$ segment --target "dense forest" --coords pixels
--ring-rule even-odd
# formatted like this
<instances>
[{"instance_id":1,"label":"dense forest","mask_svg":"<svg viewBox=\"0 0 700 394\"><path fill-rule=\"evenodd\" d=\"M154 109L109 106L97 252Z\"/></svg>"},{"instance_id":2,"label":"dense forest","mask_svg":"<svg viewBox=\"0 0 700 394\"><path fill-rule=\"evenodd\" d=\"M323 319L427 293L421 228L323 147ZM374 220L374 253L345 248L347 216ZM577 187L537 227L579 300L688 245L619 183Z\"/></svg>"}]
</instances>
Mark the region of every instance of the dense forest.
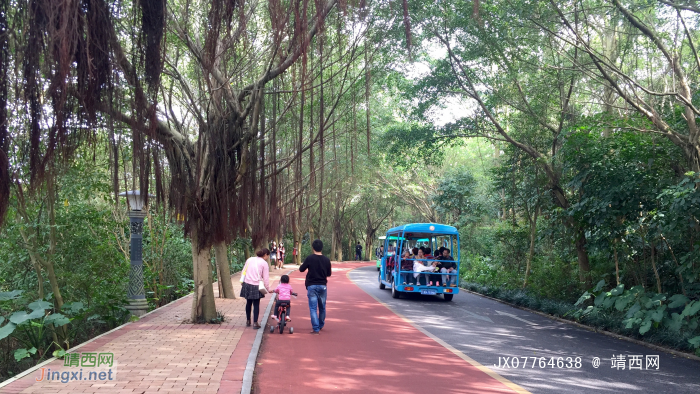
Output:
<instances>
[{"instance_id":1,"label":"dense forest","mask_svg":"<svg viewBox=\"0 0 700 394\"><path fill-rule=\"evenodd\" d=\"M212 283L240 269L252 252L274 241L285 244L290 265L311 252L310 241L321 238L332 261L352 260L356 243L361 241L368 261L385 229L408 222L437 222L457 226L461 235L461 287L530 308L688 352L700 352L700 113L700 8L694 0L479 1L215 0L0 0L0 381L129 320L126 291L129 278L129 220L123 191L140 190L149 197L143 231L144 284L150 309L194 292L191 323L216 320ZM236 297L224 287L222 297Z\"/></svg>"}]
</instances>

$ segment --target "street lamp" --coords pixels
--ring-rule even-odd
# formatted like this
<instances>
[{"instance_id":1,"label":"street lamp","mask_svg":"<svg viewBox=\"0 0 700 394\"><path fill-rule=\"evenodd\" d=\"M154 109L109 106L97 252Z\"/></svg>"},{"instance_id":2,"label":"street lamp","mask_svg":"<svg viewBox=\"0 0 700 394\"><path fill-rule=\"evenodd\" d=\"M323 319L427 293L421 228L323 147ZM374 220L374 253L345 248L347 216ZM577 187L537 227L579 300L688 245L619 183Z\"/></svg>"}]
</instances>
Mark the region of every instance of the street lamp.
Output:
<instances>
[{"instance_id":1,"label":"street lamp","mask_svg":"<svg viewBox=\"0 0 700 394\"><path fill-rule=\"evenodd\" d=\"M130 262L129 283L127 293L129 304L126 308L133 315L139 317L148 312L148 304L145 297L142 251L142 243L143 223L146 213L142 211L145 204L145 196L138 190L121 192L119 196L127 197L129 207L130 229Z\"/></svg>"}]
</instances>

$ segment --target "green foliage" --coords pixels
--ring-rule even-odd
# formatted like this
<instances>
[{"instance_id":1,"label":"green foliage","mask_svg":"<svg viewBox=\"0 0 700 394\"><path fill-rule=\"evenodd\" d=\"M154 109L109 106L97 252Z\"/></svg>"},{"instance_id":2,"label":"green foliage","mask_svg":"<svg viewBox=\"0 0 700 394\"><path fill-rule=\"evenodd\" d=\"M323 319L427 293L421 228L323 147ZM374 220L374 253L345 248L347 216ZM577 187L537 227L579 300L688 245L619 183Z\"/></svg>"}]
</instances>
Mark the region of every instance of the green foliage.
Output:
<instances>
[{"instance_id":1,"label":"green foliage","mask_svg":"<svg viewBox=\"0 0 700 394\"><path fill-rule=\"evenodd\" d=\"M561 156L572 175L569 185L574 191L580 193L581 197L569 210L569 214L589 224L593 232L593 239L601 238L618 237L627 227L626 223L637 220L658 207L658 197L662 190L672 184L674 176L672 165L677 162L678 151L667 141L656 137L631 133L615 133L609 137L604 138L593 130L582 127L567 138Z\"/></svg>"},{"instance_id":2,"label":"green foliage","mask_svg":"<svg viewBox=\"0 0 700 394\"><path fill-rule=\"evenodd\" d=\"M385 152L390 161L398 167L406 169L413 168L424 165L436 165L441 163L444 157L444 144L445 139L438 138L439 130L430 125L423 125L415 123L400 123L388 127L382 136L382 143Z\"/></svg>"},{"instance_id":3,"label":"green foliage","mask_svg":"<svg viewBox=\"0 0 700 394\"><path fill-rule=\"evenodd\" d=\"M467 282L460 286L475 292L506 301L515 305L544 312L553 316L562 317L569 317L576 311L576 307L571 303L551 299L539 296L529 291L521 289L506 289L501 286L493 286Z\"/></svg>"},{"instance_id":4,"label":"green foliage","mask_svg":"<svg viewBox=\"0 0 700 394\"><path fill-rule=\"evenodd\" d=\"M682 333L686 336L699 333L698 324L700 320L700 301L696 300L691 301L688 297L682 294L676 294L669 297L665 294L661 294L645 291L642 286L635 286L626 290L623 283L608 291L604 290L606 280L600 280L594 289L584 292L575 305L580 306L590 302L593 297L593 305L578 309L573 316L584 321L605 314L612 315L625 330L635 329L641 336L654 331L664 330L676 333ZM700 348L695 340L689 340L689 344L696 349Z\"/></svg>"},{"instance_id":5,"label":"green foliage","mask_svg":"<svg viewBox=\"0 0 700 394\"><path fill-rule=\"evenodd\" d=\"M529 246L529 228L520 219L515 227L511 221L490 219L478 226L461 228L460 232L463 267L468 270L462 275L469 281L489 285L498 284L508 289L522 288L523 278ZM558 299L573 303L578 297L578 280L576 276L576 264L572 258L571 245L561 237L563 226L558 217L543 218L538 221L534 260L532 265L528 289L532 293L544 298Z\"/></svg>"},{"instance_id":6,"label":"green foliage","mask_svg":"<svg viewBox=\"0 0 700 394\"><path fill-rule=\"evenodd\" d=\"M58 179L56 214L56 243L54 251L50 249L50 232L52 227L45 212L45 194L40 193L27 200L27 214L32 222L18 221L16 209L10 209L8 222L0 231L0 340L8 351L0 354L0 379L4 379L33 365L51 354L61 352L66 343L54 343L53 334L59 327L71 347L124 323L130 315L125 308L129 265L129 228L124 205L115 210L106 162L100 162L99 155L96 162L76 160ZM182 237L182 226L170 222L166 214L154 212L146 221L144 233L144 261L146 265L146 287L155 286L161 291L159 298L165 303L187 294L191 289L191 244ZM31 247L41 257L52 261L64 304L60 310L55 310L55 295L46 291L51 288L46 270L42 268L44 298L40 299L37 274L29 253ZM36 240L34 244L25 243L19 230ZM162 269L163 284L157 271ZM157 246L159 253L153 253L153 246ZM13 205L18 202L13 194ZM162 267L156 258L162 258ZM28 352L33 347L37 352Z\"/></svg>"},{"instance_id":7,"label":"green foliage","mask_svg":"<svg viewBox=\"0 0 700 394\"><path fill-rule=\"evenodd\" d=\"M465 169L458 169L443 176L438 184L436 192L432 199L439 214L446 215L446 219L457 227L461 227L470 222L475 222L479 221L481 208L476 197L477 182L471 172Z\"/></svg>"},{"instance_id":8,"label":"green foliage","mask_svg":"<svg viewBox=\"0 0 700 394\"><path fill-rule=\"evenodd\" d=\"M36 354L37 349L33 347L31 349L27 349L21 348L22 349L17 349L14 354L14 357L17 362L21 361L22 359L30 357L32 355Z\"/></svg>"},{"instance_id":9,"label":"green foliage","mask_svg":"<svg viewBox=\"0 0 700 394\"><path fill-rule=\"evenodd\" d=\"M30 309L31 313L24 310L20 310L13 313L9 316L9 321L0 331L0 339L10 336L22 347L15 349L14 356L14 360L19 363L20 361L37 356L41 359L45 353L46 349L53 343L51 339L53 333L55 333L56 328L64 326L70 323L72 319L64 314L66 311L71 316L77 317L75 312L80 310L70 307L64 309L64 313L53 313L53 304L44 300L37 300L28 304L19 300L19 305L24 305L24 309ZM4 317L0 317L0 325L5 319Z\"/></svg>"},{"instance_id":10,"label":"green foliage","mask_svg":"<svg viewBox=\"0 0 700 394\"><path fill-rule=\"evenodd\" d=\"M220 324L225 321L226 318L224 313L222 311L218 310L217 311L217 316L214 320L213 318L211 324Z\"/></svg>"},{"instance_id":11,"label":"green foliage","mask_svg":"<svg viewBox=\"0 0 700 394\"><path fill-rule=\"evenodd\" d=\"M52 354L53 357L62 358L67 354L67 351L59 347L57 351L56 349Z\"/></svg>"},{"instance_id":12,"label":"green foliage","mask_svg":"<svg viewBox=\"0 0 700 394\"><path fill-rule=\"evenodd\" d=\"M14 330L16 326L14 323L8 322L8 323L1 327L0 328L0 340L1 340L9 336ZM1 325L4 320L5 322L5 317L0 317L0 323Z\"/></svg>"},{"instance_id":13,"label":"green foliage","mask_svg":"<svg viewBox=\"0 0 700 394\"><path fill-rule=\"evenodd\" d=\"M700 307L698 281L698 251L695 221L700 215L699 179L692 174L679 174L681 152L667 141L654 136L632 133L615 133L603 138L594 118L568 135L558 156L563 166L572 203L568 210L556 209L543 200L543 223L538 223L533 269L527 293L531 297L577 302L568 315L590 325L685 350L697 349L698 320ZM493 193L502 192L508 214L520 211L521 215L480 228L474 238L463 234L464 279L484 287L481 291L524 306L523 296L515 295L522 283L524 259L528 247L527 218L537 196L534 191L545 186L532 176L534 171L518 151L506 149L508 159L494 170ZM574 295L578 286L571 244L565 241L568 230L561 224L568 216L585 225L593 277L604 278L583 295ZM620 279L633 284L629 287L619 285L605 290L615 279L615 256L618 260ZM531 301L533 308L542 310L546 302ZM662 294L650 291L660 285L667 292Z\"/></svg>"},{"instance_id":14,"label":"green foliage","mask_svg":"<svg viewBox=\"0 0 700 394\"><path fill-rule=\"evenodd\" d=\"M681 100L669 103L650 93L654 86L670 86L681 78L663 59L646 52L654 40L640 39L638 28L616 12L601 11L599 3L566 3L544 6L538 2L496 2L480 5L479 19L460 11L469 5L463 2L412 4L411 9L420 38L442 48L425 61L430 68L405 92L411 111L410 121L423 126L403 131L406 138L397 142L407 149L417 145L425 153L432 143L460 145L463 137L483 136L491 139L500 155L488 177L489 191L476 189L469 195L487 203L479 223L461 228L464 275L467 280L513 292L522 285L531 244L534 251L527 287L531 294L572 302L579 298L582 284L600 280L612 290L592 289L582 299L581 317L594 326L612 327L666 343L677 328L680 339L693 332L693 320L694 300L700 299L700 177L687 169L697 169L697 142L686 144L690 120ZM697 29L684 30L674 10L667 5L633 2L624 4L649 27L667 47L687 47L681 40L697 40ZM647 85L648 90L633 88L633 93L615 92L598 72L576 59L588 50L613 60L616 78L624 74ZM435 202L450 223L460 223L461 210L472 205L459 200L460 194L447 172L436 183L448 186L451 199ZM464 104L454 122L440 126L431 125L431 118L451 99ZM678 54L688 81L697 81L693 52L682 48ZM565 38L573 29L587 37L585 48ZM622 103L641 102L655 113L653 123L649 113ZM648 53L631 63L623 54ZM620 26L614 41L608 36L612 26ZM690 83L692 102L697 101L696 84ZM579 13L589 15L597 26L590 25ZM537 230L533 241L529 238L529 229ZM626 316L638 301L639 309ZM665 301L658 293L672 296Z\"/></svg>"},{"instance_id":15,"label":"green foliage","mask_svg":"<svg viewBox=\"0 0 700 394\"><path fill-rule=\"evenodd\" d=\"M30 319L35 319L44 316L44 310L45 309L41 308L28 313L24 311L15 312L10 316L9 320L16 325L19 325Z\"/></svg>"},{"instance_id":16,"label":"green foliage","mask_svg":"<svg viewBox=\"0 0 700 394\"><path fill-rule=\"evenodd\" d=\"M192 287L190 281L192 270L191 243L183 237L181 226L168 220L164 213L154 212L145 219L143 239L144 279L147 299L153 308L158 307L166 304L191 292Z\"/></svg>"},{"instance_id":17,"label":"green foliage","mask_svg":"<svg viewBox=\"0 0 700 394\"><path fill-rule=\"evenodd\" d=\"M23 292L22 290L13 290L15 291L5 292L0 292L0 302L3 301L7 301L15 299L19 297Z\"/></svg>"}]
</instances>

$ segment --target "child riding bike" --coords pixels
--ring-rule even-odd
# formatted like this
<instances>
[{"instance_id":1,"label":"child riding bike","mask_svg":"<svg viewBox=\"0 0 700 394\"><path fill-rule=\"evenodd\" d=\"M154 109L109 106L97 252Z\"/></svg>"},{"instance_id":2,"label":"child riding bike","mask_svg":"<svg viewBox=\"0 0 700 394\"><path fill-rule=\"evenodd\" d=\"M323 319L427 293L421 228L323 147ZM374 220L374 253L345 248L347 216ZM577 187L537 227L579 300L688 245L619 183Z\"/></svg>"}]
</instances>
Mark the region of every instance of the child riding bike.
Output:
<instances>
[{"instance_id":1,"label":"child riding bike","mask_svg":"<svg viewBox=\"0 0 700 394\"><path fill-rule=\"evenodd\" d=\"M292 287L289 283L289 275L282 275L280 279L280 284L271 292L278 293L278 298L274 309L275 313L271 317L276 320L280 320L276 314L282 304L286 304L286 312L285 321L291 321L290 315L291 313L291 295L297 295L293 291Z\"/></svg>"}]
</instances>

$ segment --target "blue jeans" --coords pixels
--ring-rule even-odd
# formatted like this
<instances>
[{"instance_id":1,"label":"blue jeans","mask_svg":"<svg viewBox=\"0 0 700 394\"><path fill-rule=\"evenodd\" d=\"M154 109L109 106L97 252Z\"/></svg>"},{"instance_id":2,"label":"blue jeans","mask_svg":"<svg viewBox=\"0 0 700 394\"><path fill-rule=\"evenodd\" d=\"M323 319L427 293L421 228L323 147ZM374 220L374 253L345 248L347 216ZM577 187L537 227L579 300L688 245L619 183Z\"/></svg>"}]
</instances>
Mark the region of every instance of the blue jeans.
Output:
<instances>
[{"instance_id":1,"label":"blue jeans","mask_svg":"<svg viewBox=\"0 0 700 394\"><path fill-rule=\"evenodd\" d=\"M311 323L312 323L313 331L317 332L324 327L326 311L325 307L327 294L327 287L324 285L312 285L307 287L307 295L309 303Z\"/></svg>"}]
</instances>

